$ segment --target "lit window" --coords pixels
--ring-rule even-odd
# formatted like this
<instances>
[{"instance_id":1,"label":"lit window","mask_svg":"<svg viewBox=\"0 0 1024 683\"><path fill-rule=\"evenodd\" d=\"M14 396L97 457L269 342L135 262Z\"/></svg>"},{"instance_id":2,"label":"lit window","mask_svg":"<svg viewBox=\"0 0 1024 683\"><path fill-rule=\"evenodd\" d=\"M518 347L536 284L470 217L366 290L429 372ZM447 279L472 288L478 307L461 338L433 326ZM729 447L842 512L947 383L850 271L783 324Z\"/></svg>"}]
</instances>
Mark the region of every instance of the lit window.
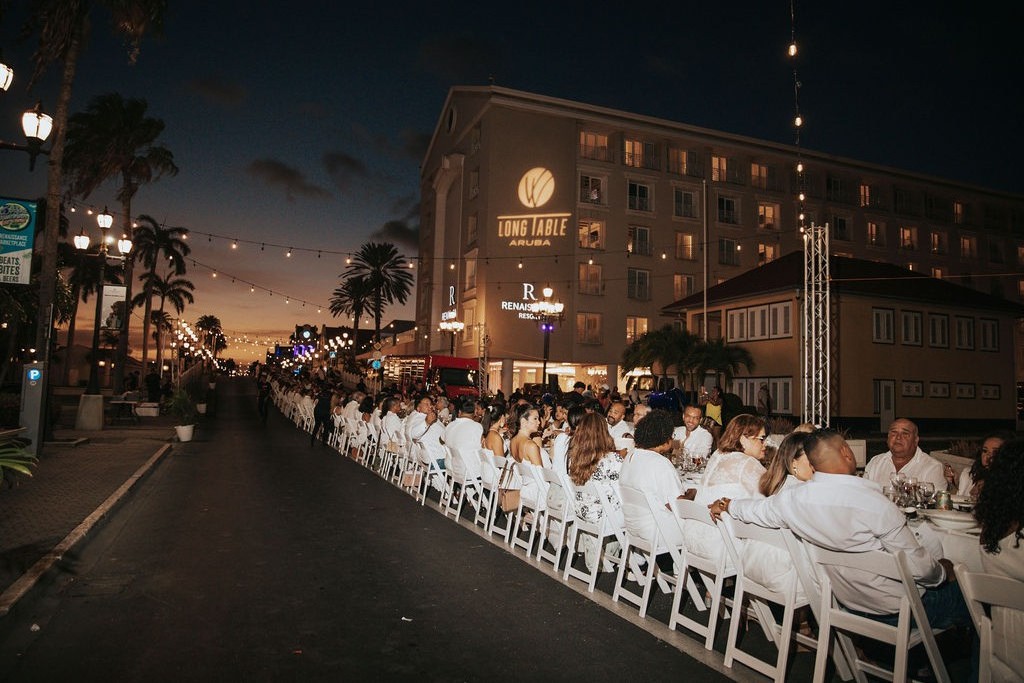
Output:
<instances>
[{"instance_id":1,"label":"lit window","mask_svg":"<svg viewBox=\"0 0 1024 683\"><path fill-rule=\"evenodd\" d=\"M688 154L687 150L676 148L669 148L668 152L669 172L678 175L686 175L688 170Z\"/></svg>"},{"instance_id":2,"label":"lit window","mask_svg":"<svg viewBox=\"0 0 1024 683\"><path fill-rule=\"evenodd\" d=\"M765 164L753 163L751 165L751 186L758 189L766 190L768 186L768 168Z\"/></svg>"},{"instance_id":3,"label":"lit window","mask_svg":"<svg viewBox=\"0 0 1024 683\"><path fill-rule=\"evenodd\" d=\"M931 233L930 238L930 245L931 253L935 255L943 255L947 253L948 249L948 242L946 233L936 231Z\"/></svg>"},{"instance_id":4,"label":"lit window","mask_svg":"<svg viewBox=\"0 0 1024 683\"><path fill-rule=\"evenodd\" d=\"M631 254L645 256L651 256L650 229L643 226L630 226L628 233L627 252Z\"/></svg>"},{"instance_id":5,"label":"lit window","mask_svg":"<svg viewBox=\"0 0 1024 683\"><path fill-rule=\"evenodd\" d=\"M764 265L778 258L779 252L779 244L763 243L758 243L758 265Z\"/></svg>"},{"instance_id":6,"label":"lit window","mask_svg":"<svg viewBox=\"0 0 1024 683\"><path fill-rule=\"evenodd\" d=\"M954 224L961 225L964 223L965 213L965 208L963 203L959 201L953 201L953 220Z\"/></svg>"},{"instance_id":7,"label":"lit window","mask_svg":"<svg viewBox=\"0 0 1024 683\"><path fill-rule=\"evenodd\" d=\"M687 297L694 292L694 275L675 274L673 277L673 293L674 301L678 301Z\"/></svg>"},{"instance_id":8,"label":"lit window","mask_svg":"<svg viewBox=\"0 0 1024 683\"><path fill-rule=\"evenodd\" d=\"M627 166L638 168L656 168L656 153L655 146L651 143L646 143L640 140L632 139L624 139L623 159L623 163Z\"/></svg>"},{"instance_id":9,"label":"lit window","mask_svg":"<svg viewBox=\"0 0 1024 683\"><path fill-rule=\"evenodd\" d=\"M727 179L727 158L723 156L712 156L712 181L719 182L725 182Z\"/></svg>"},{"instance_id":10,"label":"lit window","mask_svg":"<svg viewBox=\"0 0 1024 683\"><path fill-rule=\"evenodd\" d=\"M696 260L696 236L689 233L677 232L675 241L676 245L676 258L683 260Z\"/></svg>"},{"instance_id":11,"label":"lit window","mask_svg":"<svg viewBox=\"0 0 1024 683\"><path fill-rule=\"evenodd\" d=\"M644 317L627 316L626 321L626 343L630 344L637 339L647 333L648 329L648 319Z\"/></svg>"},{"instance_id":12,"label":"lit window","mask_svg":"<svg viewBox=\"0 0 1024 683\"><path fill-rule=\"evenodd\" d=\"M871 206L872 197L871 186L867 184L861 184L859 189L860 205L862 207L867 207Z\"/></svg>"},{"instance_id":13,"label":"lit window","mask_svg":"<svg viewBox=\"0 0 1024 683\"><path fill-rule=\"evenodd\" d=\"M779 210L778 205L772 204L758 203L758 224L759 228L767 230L776 230L779 228L778 221Z\"/></svg>"},{"instance_id":14,"label":"lit window","mask_svg":"<svg viewBox=\"0 0 1024 683\"><path fill-rule=\"evenodd\" d=\"M602 161L608 161L610 157L609 152L607 135L593 132L580 131L580 157Z\"/></svg>"},{"instance_id":15,"label":"lit window","mask_svg":"<svg viewBox=\"0 0 1024 683\"><path fill-rule=\"evenodd\" d=\"M602 344L602 317L600 313L586 313L582 312L577 314L576 319L576 342L582 344Z\"/></svg>"},{"instance_id":16,"label":"lit window","mask_svg":"<svg viewBox=\"0 0 1024 683\"><path fill-rule=\"evenodd\" d=\"M580 247L590 249L603 249L605 245L605 225L603 221L583 219L585 220L580 220L578 234Z\"/></svg>"},{"instance_id":17,"label":"lit window","mask_svg":"<svg viewBox=\"0 0 1024 683\"><path fill-rule=\"evenodd\" d=\"M579 276L578 289L581 294L598 295L602 293L602 266L599 264L579 263Z\"/></svg>"},{"instance_id":18,"label":"lit window","mask_svg":"<svg viewBox=\"0 0 1024 683\"><path fill-rule=\"evenodd\" d=\"M972 259L977 258L977 241L975 236L961 236L960 241L960 246L961 258L966 259Z\"/></svg>"},{"instance_id":19,"label":"lit window","mask_svg":"<svg viewBox=\"0 0 1024 683\"><path fill-rule=\"evenodd\" d=\"M586 175L580 175L580 194L579 201L583 203L597 204L599 205L604 204L604 183L603 179Z\"/></svg>"},{"instance_id":20,"label":"lit window","mask_svg":"<svg viewBox=\"0 0 1024 683\"><path fill-rule=\"evenodd\" d=\"M902 226L899 228L900 250L916 251L918 247L917 236L917 231L916 227L910 227Z\"/></svg>"},{"instance_id":21,"label":"lit window","mask_svg":"<svg viewBox=\"0 0 1024 683\"><path fill-rule=\"evenodd\" d=\"M867 243L872 246L883 247L886 245L884 226L878 223L869 221L867 224Z\"/></svg>"}]
</instances>

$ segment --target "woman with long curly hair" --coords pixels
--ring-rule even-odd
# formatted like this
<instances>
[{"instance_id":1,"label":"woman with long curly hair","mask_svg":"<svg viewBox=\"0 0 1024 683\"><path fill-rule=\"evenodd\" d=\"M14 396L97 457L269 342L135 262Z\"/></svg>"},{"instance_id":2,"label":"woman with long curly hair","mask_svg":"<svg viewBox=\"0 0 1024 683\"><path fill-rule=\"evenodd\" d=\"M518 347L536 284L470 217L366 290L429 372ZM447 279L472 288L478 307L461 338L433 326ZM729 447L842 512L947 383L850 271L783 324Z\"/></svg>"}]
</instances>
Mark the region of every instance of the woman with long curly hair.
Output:
<instances>
[{"instance_id":1,"label":"woman with long curly hair","mask_svg":"<svg viewBox=\"0 0 1024 683\"><path fill-rule=\"evenodd\" d=\"M575 488L574 505L577 516L587 522L598 523L604 516L604 507L601 501L582 488L593 480L601 495L605 497L610 509L619 517L611 522L617 526L622 524L621 502L618 484L619 476L622 466L622 458L615 450L615 443L609 432L606 420L598 413L587 413L582 416L571 437L567 466L569 477ZM600 548L595 539L587 534L582 534L581 539L587 568L592 570L598 560ZM609 545L610 552L616 552L616 547Z\"/></svg>"},{"instance_id":2,"label":"woman with long curly hair","mask_svg":"<svg viewBox=\"0 0 1024 683\"><path fill-rule=\"evenodd\" d=\"M784 439L759 482L759 492L766 497L773 495L784 489L805 482L810 479L814 472L814 468L810 463L804 448L804 444L807 438L807 434L802 432L792 432Z\"/></svg>"},{"instance_id":3,"label":"woman with long curly hair","mask_svg":"<svg viewBox=\"0 0 1024 683\"><path fill-rule=\"evenodd\" d=\"M1002 575L1024 583L1024 478L1024 439L1017 438L1004 443L992 460L975 509L975 516L981 525L982 567L986 573ZM993 632L996 636L993 641L994 653L1024 679L1024 651L1018 646L1024 639L1024 613L1006 608L992 607Z\"/></svg>"},{"instance_id":4,"label":"woman with long curly hair","mask_svg":"<svg viewBox=\"0 0 1024 683\"><path fill-rule=\"evenodd\" d=\"M982 440L980 448L973 463L958 474L948 463L944 466L944 476L948 483L948 489L960 496L969 497L977 497L980 491L981 485L996 453L1003 444L1013 438L1013 434L1006 432L996 432L985 436Z\"/></svg>"}]
</instances>

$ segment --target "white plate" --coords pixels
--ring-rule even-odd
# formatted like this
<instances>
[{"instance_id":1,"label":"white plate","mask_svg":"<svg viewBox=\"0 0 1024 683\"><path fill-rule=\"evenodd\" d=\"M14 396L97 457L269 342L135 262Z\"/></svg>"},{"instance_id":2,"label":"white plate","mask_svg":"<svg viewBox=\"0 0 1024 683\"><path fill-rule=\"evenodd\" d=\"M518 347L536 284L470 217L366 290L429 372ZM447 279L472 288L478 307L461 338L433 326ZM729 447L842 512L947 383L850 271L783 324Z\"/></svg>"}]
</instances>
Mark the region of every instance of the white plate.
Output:
<instances>
[{"instance_id":1,"label":"white plate","mask_svg":"<svg viewBox=\"0 0 1024 683\"><path fill-rule=\"evenodd\" d=\"M943 528L962 530L970 529L979 525L972 513L949 510L923 510L922 512L930 521Z\"/></svg>"}]
</instances>

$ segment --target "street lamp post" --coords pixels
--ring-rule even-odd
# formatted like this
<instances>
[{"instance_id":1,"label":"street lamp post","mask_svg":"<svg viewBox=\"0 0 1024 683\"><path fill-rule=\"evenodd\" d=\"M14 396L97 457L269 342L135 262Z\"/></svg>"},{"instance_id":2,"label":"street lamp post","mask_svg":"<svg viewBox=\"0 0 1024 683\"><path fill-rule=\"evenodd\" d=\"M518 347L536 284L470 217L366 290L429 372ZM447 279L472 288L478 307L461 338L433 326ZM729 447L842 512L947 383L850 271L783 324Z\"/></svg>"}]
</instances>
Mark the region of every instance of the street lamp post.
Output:
<instances>
[{"instance_id":1,"label":"street lamp post","mask_svg":"<svg viewBox=\"0 0 1024 683\"><path fill-rule=\"evenodd\" d=\"M24 151L30 155L29 167L30 172L34 170L36 158L40 154L49 154L47 150L42 150L42 145L51 133L53 125L52 117L42 112L41 102L37 102L34 108L25 112L22 116L22 129L26 139L26 144L18 144L0 140L0 149ZM7 66L0 63L0 79L5 78L2 69Z\"/></svg>"},{"instance_id":2,"label":"street lamp post","mask_svg":"<svg viewBox=\"0 0 1024 683\"><path fill-rule=\"evenodd\" d=\"M551 298L554 293L552 287L548 286L543 288L543 300L531 304L530 311L540 319L540 328L544 336L542 374L541 379L543 384L547 388L547 376L546 371L549 359L550 347L550 336L555 327L555 322L561 321L564 316L564 304Z\"/></svg>"},{"instance_id":3,"label":"street lamp post","mask_svg":"<svg viewBox=\"0 0 1024 683\"><path fill-rule=\"evenodd\" d=\"M449 320L444 320L439 323L440 330L450 332L450 354L448 355L454 356L454 345L456 334L464 330L465 326L463 322L453 319Z\"/></svg>"},{"instance_id":4,"label":"street lamp post","mask_svg":"<svg viewBox=\"0 0 1024 683\"><path fill-rule=\"evenodd\" d=\"M94 326L91 353L90 374L86 394L97 395L101 393L99 383L99 345L101 322L103 307L103 292L108 254L108 247L113 241L107 231L112 227L113 217L105 210L97 216L97 222L101 232L101 238L97 255L100 260L99 277L99 283L97 288ZM116 246L122 260L130 251L132 242L125 237L117 241ZM77 250L84 251L88 248L90 240L83 232L74 238L74 243Z\"/></svg>"}]
</instances>

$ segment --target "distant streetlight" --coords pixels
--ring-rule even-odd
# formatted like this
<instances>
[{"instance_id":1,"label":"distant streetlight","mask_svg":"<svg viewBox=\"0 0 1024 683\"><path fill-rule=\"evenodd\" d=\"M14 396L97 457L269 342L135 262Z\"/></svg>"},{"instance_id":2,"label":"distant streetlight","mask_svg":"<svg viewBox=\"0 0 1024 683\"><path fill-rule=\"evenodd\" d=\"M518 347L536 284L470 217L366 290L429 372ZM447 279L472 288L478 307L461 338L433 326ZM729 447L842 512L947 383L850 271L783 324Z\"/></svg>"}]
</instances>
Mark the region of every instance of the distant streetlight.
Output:
<instances>
[{"instance_id":1,"label":"distant streetlight","mask_svg":"<svg viewBox=\"0 0 1024 683\"><path fill-rule=\"evenodd\" d=\"M450 332L451 337L450 344L450 355L454 357L454 343L456 335L464 330L465 326L463 322L453 319L449 320L445 320L439 323L439 326L441 330Z\"/></svg>"},{"instance_id":2,"label":"distant streetlight","mask_svg":"<svg viewBox=\"0 0 1024 683\"><path fill-rule=\"evenodd\" d=\"M102 364L99 358L99 342L103 302L102 292L104 287L106 264L108 256L108 246L114 242L107 232L112 226L113 218L104 207L103 212L97 215L97 223L101 231L101 239L97 255L100 259L99 280L96 296L95 318L92 344L90 374L89 380L85 394L100 394L99 379L99 368ZM122 262L131 249L132 242L124 236L115 243ZM76 249L84 252L88 248L90 241L89 237L83 231L73 239Z\"/></svg>"},{"instance_id":3,"label":"distant streetlight","mask_svg":"<svg viewBox=\"0 0 1024 683\"><path fill-rule=\"evenodd\" d=\"M543 287L542 292L544 299L530 305L530 311L540 319L540 328L544 336L542 373L541 381L547 387L547 378L546 369L549 361L550 341L550 336L555 327L555 323L564 319L564 304L556 300L552 300L554 292L551 286Z\"/></svg>"}]
</instances>

